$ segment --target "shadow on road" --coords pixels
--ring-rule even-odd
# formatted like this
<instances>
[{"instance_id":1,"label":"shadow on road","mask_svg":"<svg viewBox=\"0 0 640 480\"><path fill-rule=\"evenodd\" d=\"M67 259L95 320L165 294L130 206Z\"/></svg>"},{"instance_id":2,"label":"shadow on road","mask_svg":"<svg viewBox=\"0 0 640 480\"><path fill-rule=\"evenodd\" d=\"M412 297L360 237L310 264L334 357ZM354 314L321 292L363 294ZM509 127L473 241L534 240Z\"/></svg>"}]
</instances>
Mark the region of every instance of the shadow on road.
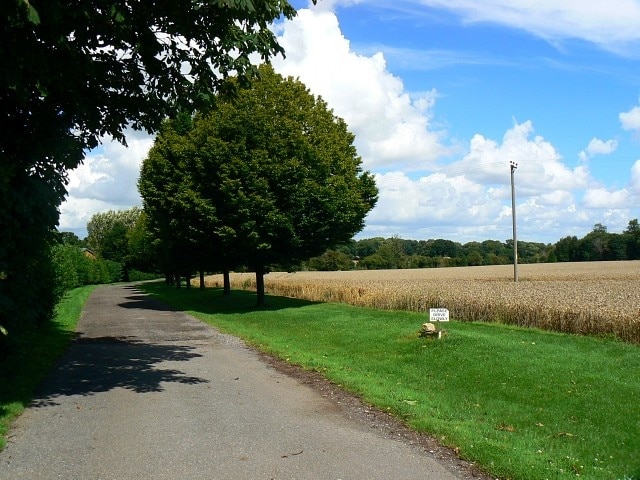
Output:
<instances>
[{"instance_id":1,"label":"shadow on road","mask_svg":"<svg viewBox=\"0 0 640 480\"><path fill-rule=\"evenodd\" d=\"M162 368L160 364L166 361L186 361L199 356L194 347L175 345L157 344L142 342L138 339L104 337L100 338L77 339L47 380L39 388L31 405L35 407L43 407L57 404L56 398L74 395L88 396L120 387L139 393L159 392L164 390L163 383L172 382L187 384L208 383L205 379L185 375L181 370Z\"/></svg>"}]
</instances>

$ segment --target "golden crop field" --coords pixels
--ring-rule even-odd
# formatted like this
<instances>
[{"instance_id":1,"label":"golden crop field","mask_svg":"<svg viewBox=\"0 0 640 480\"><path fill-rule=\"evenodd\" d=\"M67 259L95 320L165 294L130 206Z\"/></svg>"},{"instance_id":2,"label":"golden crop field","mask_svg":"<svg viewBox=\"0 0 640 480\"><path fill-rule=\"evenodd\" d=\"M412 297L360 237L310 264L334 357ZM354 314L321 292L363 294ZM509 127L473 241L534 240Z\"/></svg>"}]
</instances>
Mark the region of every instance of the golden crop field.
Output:
<instances>
[{"instance_id":1,"label":"golden crop field","mask_svg":"<svg viewBox=\"0 0 640 480\"><path fill-rule=\"evenodd\" d=\"M519 265L519 282L513 282L513 265L402 270L361 270L334 272L272 272L265 276L266 291L271 294L325 302L339 302L372 308L426 312L431 307L448 307L452 319L467 321L492 321L570 333L612 335L629 342L640 343L640 261L617 262L592 262ZM251 273L231 273L232 288L255 289L255 276ZM210 276L205 282L210 286L222 286L222 276Z\"/></svg>"}]
</instances>

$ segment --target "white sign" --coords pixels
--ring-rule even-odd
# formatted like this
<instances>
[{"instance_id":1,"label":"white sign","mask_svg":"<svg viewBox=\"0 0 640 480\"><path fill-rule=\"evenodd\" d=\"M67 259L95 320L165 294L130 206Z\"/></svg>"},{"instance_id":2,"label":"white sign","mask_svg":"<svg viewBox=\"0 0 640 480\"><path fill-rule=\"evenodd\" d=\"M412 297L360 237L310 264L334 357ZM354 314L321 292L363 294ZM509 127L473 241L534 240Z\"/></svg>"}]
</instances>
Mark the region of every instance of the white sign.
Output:
<instances>
[{"instance_id":1,"label":"white sign","mask_svg":"<svg viewBox=\"0 0 640 480\"><path fill-rule=\"evenodd\" d=\"M431 322L449 322L449 310L446 308L430 308L429 313L429 318Z\"/></svg>"}]
</instances>

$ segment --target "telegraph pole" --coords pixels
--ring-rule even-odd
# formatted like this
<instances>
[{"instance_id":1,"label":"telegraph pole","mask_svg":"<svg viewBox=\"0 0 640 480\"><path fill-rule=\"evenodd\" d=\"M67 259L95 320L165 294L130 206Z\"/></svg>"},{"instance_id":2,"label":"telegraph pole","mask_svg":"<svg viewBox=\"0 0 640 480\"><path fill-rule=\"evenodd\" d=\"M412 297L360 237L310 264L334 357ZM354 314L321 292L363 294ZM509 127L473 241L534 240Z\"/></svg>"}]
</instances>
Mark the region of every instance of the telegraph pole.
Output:
<instances>
[{"instance_id":1,"label":"telegraph pole","mask_svg":"<svg viewBox=\"0 0 640 480\"><path fill-rule=\"evenodd\" d=\"M513 233L513 245L514 267L514 282L518 282L518 261L517 244L516 221L515 191L514 182L514 172L517 167L517 163L510 161L511 192L512 200L512 211Z\"/></svg>"}]
</instances>

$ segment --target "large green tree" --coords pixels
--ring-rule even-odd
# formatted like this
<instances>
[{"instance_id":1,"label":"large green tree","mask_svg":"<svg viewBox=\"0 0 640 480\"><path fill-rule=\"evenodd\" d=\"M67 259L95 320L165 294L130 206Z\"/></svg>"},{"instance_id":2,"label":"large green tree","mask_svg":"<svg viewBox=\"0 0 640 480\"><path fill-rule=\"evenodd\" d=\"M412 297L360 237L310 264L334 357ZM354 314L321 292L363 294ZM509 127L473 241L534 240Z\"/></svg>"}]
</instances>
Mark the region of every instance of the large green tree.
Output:
<instances>
[{"instance_id":1,"label":"large green tree","mask_svg":"<svg viewBox=\"0 0 640 480\"><path fill-rule=\"evenodd\" d=\"M258 304L264 303L264 275L266 268L274 264L285 266L323 253L326 249L347 241L364 226L364 218L377 201L377 190L373 177L361 169L361 161L353 144L354 137L343 120L335 116L324 101L312 95L300 81L279 76L267 65L260 67L260 76L247 87L240 86L233 95L219 95L213 109L196 117L192 128L187 134L192 160L182 162L188 168L182 176L201 197L210 201L212 226L209 243L216 246L220 256L255 270L258 289ZM143 166L140 184L145 206L148 198L145 175L167 160L150 155ZM148 187L152 195L162 196L158 189L175 187L156 184ZM164 144L166 139L160 137L155 141Z\"/></svg>"},{"instance_id":2,"label":"large green tree","mask_svg":"<svg viewBox=\"0 0 640 480\"><path fill-rule=\"evenodd\" d=\"M253 54L266 59L282 51L268 25L281 16L291 17L296 12L286 0L193 0L186 2L162 0L3 0L0 4L0 57L2 61L0 80L0 110L4 119L0 147L0 292L0 324L6 324L8 318L24 317L18 310L33 303L19 297L29 289L37 299L52 288L44 273L49 262L48 253L59 214L58 208L64 198L67 171L78 166L87 150L97 146L103 136L110 136L124 143L126 128L155 131L163 119L179 108L188 110L208 104L230 73L246 80L256 72L248 57Z\"/></svg>"},{"instance_id":3,"label":"large green tree","mask_svg":"<svg viewBox=\"0 0 640 480\"><path fill-rule=\"evenodd\" d=\"M156 242L160 266L170 280L177 279L180 286L180 276L189 277L196 270L202 270L213 267L212 255L217 237L211 235L219 225L216 214L216 208L211 201L205 201L194 183L195 159L194 150L188 136L192 128L192 118L188 115L180 115L175 119L164 123L142 167L138 185L143 198L144 208L147 215L148 228Z\"/></svg>"}]
</instances>

